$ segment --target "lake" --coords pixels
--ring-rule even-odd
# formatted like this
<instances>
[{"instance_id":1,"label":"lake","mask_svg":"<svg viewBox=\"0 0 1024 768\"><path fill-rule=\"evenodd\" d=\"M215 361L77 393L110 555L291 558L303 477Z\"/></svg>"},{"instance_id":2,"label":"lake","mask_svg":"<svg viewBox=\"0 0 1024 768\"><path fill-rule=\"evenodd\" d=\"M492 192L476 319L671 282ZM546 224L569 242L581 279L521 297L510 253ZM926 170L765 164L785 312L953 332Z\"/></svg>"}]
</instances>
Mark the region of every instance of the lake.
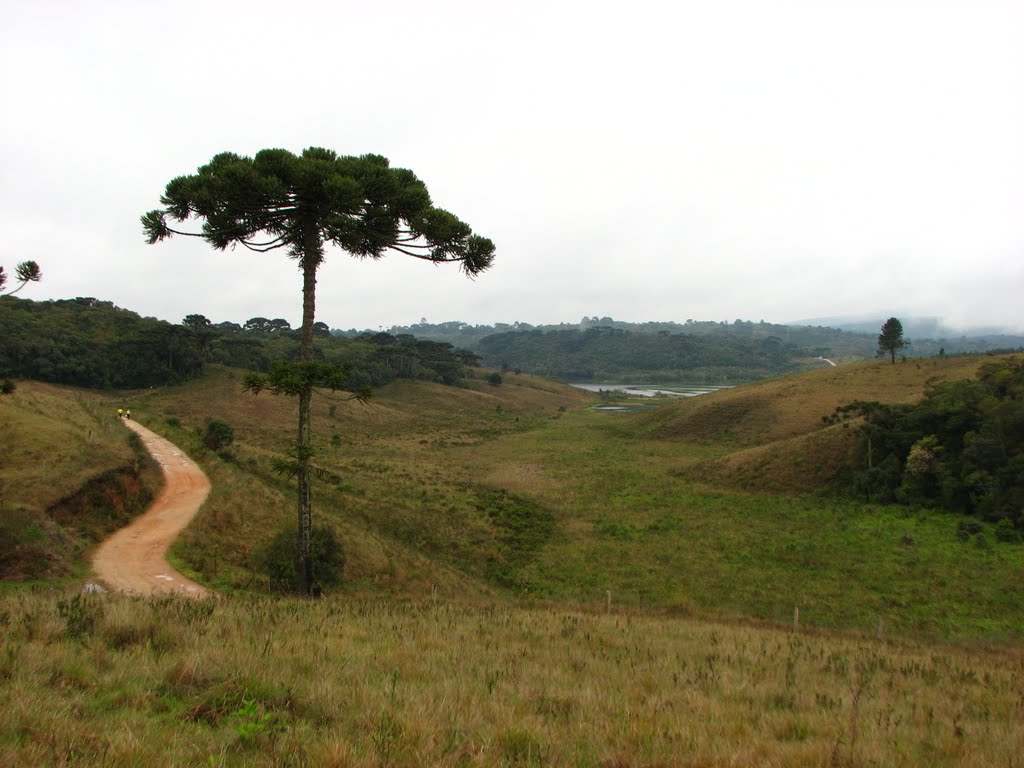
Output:
<instances>
[{"instance_id":1,"label":"lake","mask_svg":"<svg viewBox=\"0 0 1024 768\"><path fill-rule=\"evenodd\" d=\"M730 386L708 385L687 385L683 384L669 385L640 385L618 384L594 384L570 383L570 386L596 393L614 391L636 396L649 397L665 396L686 397L692 397L710 393L722 389L730 388Z\"/></svg>"}]
</instances>

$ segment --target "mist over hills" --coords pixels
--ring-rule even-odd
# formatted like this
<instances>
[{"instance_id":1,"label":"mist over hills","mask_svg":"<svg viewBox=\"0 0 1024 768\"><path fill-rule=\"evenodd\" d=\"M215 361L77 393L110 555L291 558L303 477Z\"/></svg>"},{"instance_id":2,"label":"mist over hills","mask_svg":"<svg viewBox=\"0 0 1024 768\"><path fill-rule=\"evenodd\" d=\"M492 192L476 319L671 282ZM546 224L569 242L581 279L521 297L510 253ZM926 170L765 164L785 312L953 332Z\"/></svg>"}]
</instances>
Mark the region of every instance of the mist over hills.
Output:
<instances>
[{"instance_id":1,"label":"mist over hills","mask_svg":"<svg viewBox=\"0 0 1024 768\"><path fill-rule=\"evenodd\" d=\"M785 325L800 326L824 326L855 333L876 334L886 317L894 315L900 319L905 334L913 339L944 341L950 339L972 339L998 337L1013 339L1024 338L1018 329L995 326L956 326L948 324L943 318L931 316L916 316L898 313L888 313L884 318L881 314L818 317L790 321Z\"/></svg>"}]
</instances>

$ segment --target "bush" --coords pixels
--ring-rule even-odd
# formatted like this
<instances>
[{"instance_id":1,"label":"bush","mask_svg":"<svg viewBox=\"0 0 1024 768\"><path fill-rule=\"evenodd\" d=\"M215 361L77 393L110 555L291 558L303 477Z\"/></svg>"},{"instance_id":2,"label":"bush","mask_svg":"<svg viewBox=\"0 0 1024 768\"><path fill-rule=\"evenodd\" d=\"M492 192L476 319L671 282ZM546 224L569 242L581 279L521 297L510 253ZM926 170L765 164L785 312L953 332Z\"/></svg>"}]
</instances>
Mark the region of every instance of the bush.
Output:
<instances>
[{"instance_id":1,"label":"bush","mask_svg":"<svg viewBox=\"0 0 1024 768\"><path fill-rule=\"evenodd\" d=\"M16 384L9 379L5 379L0 386L0 394L5 395L13 394L16 389Z\"/></svg>"},{"instance_id":2,"label":"bush","mask_svg":"<svg viewBox=\"0 0 1024 768\"><path fill-rule=\"evenodd\" d=\"M268 576L271 591L289 593L301 593L301 571L298 554L298 532L296 524L289 524L280 530L272 540L253 554L254 566ZM311 531L311 556L313 564L314 584L322 588L333 586L340 583L345 562L345 554L340 541L332 528L324 524L314 524Z\"/></svg>"},{"instance_id":3,"label":"bush","mask_svg":"<svg viewBox=\"0 0 1024 768\"><path fill-rule=\"evenodd\" d=\"M496 371L490 374L486 377L486 381L491 384L495 386L501 385L503 380L501 374Z\"/></svg>"},{"instance_id":4,"label":"bush","mask_svg":"<svg viewBox=\"0 0 1024 768\"><path fill-rule=\"evenodd\" d=\"M964 520L959 523L957 527L957 535L960 540L966 541L972 536L978 535L983 533L984 529L982 524L975 520Z\"/></svg>"},{"instance_id":5,"label":"bush","mask_svg":"<svg viewBox=\"0 0 1024 768\"><path fill-rule=\"evenodd\" d=\"M1004 517L998 521L995 527L995 536L998 541L1009 543L1019 543L1021 540L1021 535L1014 525L1012 520Z\"/></svg>"},{"instance_id":6,"label":"bush","mask_svg":"<svg viewBox=\"0 0 1024 768\"><path fill-rule=\"evenodd\" d=\"M227 447L233 442L234 436L233 427L225 421L215 418L208 418L206 421L206 427L202 436L202 440L205 446L213 451L219 451Z\"/></svg>"}]
</instances>

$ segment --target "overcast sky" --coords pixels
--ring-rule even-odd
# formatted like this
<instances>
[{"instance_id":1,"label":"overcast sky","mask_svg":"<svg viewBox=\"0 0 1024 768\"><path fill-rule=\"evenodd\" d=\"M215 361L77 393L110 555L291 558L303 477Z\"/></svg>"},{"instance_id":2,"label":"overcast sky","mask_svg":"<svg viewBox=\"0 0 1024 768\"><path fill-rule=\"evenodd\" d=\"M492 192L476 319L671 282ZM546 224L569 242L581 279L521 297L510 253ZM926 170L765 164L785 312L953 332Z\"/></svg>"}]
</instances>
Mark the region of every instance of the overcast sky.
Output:
<instances>
[{"instance_id":1,"label":"overcast sky","mask_svg":"<svg viewBox=\"0 0 1024 768\"><path fill-rule=\"evenodd\" d=\"M954 325L1024 327L1024 2L985 0L678 0L674 2L312 1L0 0L0 266L35 258L45 278L18 295L35 299L93 296L176 323L189 312L239 322L258 315L300 323L300 275L284 253L219 252L190 237L145 245L138 216L155 207L169 179L191 173L221 150L250 155L263 148L324 146L343 154L380 153L426 182L436 205L450 210L498 246L494 267L471 282L453 266L434 266L399 255L368 263L332 250L320 272L317 318L336 328L374 328L428 321L552 323L606 315L622 320L792 320L842 315L939 316Z\"/></svg>"}]
</instances>

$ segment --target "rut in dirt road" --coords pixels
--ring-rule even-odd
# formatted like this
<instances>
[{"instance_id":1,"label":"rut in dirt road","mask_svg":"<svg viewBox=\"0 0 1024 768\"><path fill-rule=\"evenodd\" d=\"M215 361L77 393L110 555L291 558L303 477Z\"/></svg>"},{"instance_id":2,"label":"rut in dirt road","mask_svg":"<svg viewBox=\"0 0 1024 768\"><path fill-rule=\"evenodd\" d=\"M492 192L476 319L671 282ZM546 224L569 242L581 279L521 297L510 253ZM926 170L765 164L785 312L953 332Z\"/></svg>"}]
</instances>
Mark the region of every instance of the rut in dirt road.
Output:
<instances>
[{"instance_id":1,"label":"rut in dirt road","mask_svg":"<svg viewBox=\"0 0 1024 768\"><path fill-rule=\"evenodd\" d=\"M166 483L161 493L146 512L102 542L93 557L93 567L100 580L110 588L121 592L143 595L166 594L182 594L194 597L209 596L208 590L186 578L172 569L166 559L166 552L172 542L194 517L210 491L209 480L199 467L176 446L134 421L126 420L125 424L139 435L148 451L161 466Z\"/></svg>"}]
</instances>

